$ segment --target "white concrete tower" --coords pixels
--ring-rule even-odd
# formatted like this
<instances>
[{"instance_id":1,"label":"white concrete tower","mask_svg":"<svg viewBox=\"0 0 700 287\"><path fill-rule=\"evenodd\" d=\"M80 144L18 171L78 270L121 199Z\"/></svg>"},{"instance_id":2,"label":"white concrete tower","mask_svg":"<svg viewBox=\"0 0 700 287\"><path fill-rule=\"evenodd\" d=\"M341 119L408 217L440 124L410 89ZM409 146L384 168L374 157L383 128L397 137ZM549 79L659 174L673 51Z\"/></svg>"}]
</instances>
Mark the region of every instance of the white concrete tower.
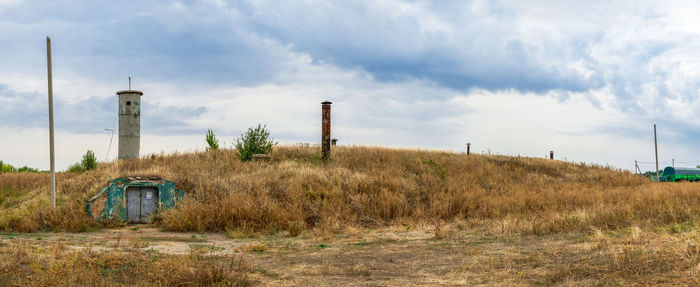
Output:
<instances>
[{"instance_id":1,"label":"white concrete tower","mask_svg":"<svg viewBox=\"0 0 700 287\"><path fill-rule=\"evenodd\" d=\"M140 91L134 90L124 90L116 92L119 98L119 134L118 159L139 158L140 142L140 124L141 102L140 98L144 94Z\"/></svg>"}]
</instances>

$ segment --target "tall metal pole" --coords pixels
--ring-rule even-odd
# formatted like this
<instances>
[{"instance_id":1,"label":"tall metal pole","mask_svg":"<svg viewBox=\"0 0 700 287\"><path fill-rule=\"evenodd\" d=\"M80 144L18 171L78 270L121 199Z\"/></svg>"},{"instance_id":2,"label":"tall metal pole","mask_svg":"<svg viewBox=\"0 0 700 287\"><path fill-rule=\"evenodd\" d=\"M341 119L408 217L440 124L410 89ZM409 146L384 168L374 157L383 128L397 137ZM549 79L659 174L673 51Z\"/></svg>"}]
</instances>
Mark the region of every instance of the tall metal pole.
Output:
<instances>
[{"instance_id":1,"label":"tall metal pole","mask_svg":"<svg viewBox=\"0 0 700 287\"><path fill-rule=\"evenodd\" d=\"M51 47L51 41L48 35L46 39L47 43L47 62L48 84L48 93L49 115L49 123L50 145L50 183L51 201L52 207L54 210L56 206L55 197L55 191L56 187L55 178L55 163L54 140L54 132L53 109L53 102L52 79L52 70Z\"/></svg>"},{"instance_id":2,"label":"tall metal pole","mask_svg":"<svg viewBox=\"0 0 700 287\"><path fill-rule=\"evenodd\" d=\"M656 124L654 124L654 133L655 151L656 169L656 175L657 181L661 182L660 181L659 175L658 156L657 140L656 129Z\"/></svg>"},{"instance_id":3,"label":"tall metal pole","mask_svg":"<svg viewBox=\"0 0 700 287\"><path fill-rule=\"evenodd\" d=\"M331 101L323 101L322 104L322 160L325 161L329 160L331 149L331 114L330 116L331 108Z\"/></svg>"}]
</instances>

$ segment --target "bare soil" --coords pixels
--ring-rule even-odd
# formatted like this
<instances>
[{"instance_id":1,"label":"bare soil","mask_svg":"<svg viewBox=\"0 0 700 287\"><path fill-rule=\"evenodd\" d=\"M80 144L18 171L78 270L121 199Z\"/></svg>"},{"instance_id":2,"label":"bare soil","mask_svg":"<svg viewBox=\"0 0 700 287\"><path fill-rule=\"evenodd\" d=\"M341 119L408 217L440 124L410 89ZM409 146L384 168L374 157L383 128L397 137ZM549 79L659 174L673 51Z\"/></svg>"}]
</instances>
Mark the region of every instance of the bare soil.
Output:
<instances>
[{"instance_id":1,"label":"bare soil","mask_svg":"<svg viewBox=\"0 0 700 287\"><path fill-rule=\"evenodd\" d=\"M256 283L267 286L431 286L480 285L488 286L543 285L576 286L603 285L693 285L698 283L700 271L698 236L696 231L671 234L664 232L645 232L635 228L613 232L592 231L584 233L571 233L541 236L513 234L500 234L494 230L466 228L462 223L439 227L432 226L402 226L367 229L346 228L335 232L306 231L295 238L282 233L242 239L229 239L222 233L183 233L163 232L145 225L127 227L91 233L1 233L0 240L3 244L29 244L42 247L60 244L70 249L87 249L97 252L140 250L186 256L190 254L218 255L235 254L242 256L251 266L251 279Z\"/></svg>"}]
</instances>

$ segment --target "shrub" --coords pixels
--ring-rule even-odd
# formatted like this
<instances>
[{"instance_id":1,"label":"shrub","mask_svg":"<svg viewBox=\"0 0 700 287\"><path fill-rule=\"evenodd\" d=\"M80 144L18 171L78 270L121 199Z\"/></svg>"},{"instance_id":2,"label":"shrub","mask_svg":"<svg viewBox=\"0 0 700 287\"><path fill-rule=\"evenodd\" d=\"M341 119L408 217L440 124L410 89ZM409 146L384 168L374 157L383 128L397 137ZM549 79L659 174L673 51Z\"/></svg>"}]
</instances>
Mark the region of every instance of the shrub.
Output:
<instances>
[{"instance_id":1,"label":"shrub","mask_svg":"<svg viewBox=\"0 0 700 287\"><path fill-rule=\"evenodd\" d=\"M84 170L84 169L81 163L74 163L68 167L68 172L83 172Z\"/></svg>"},{"instance_id":2,"label":"shrub","mask_svg":"<svg viewBox=\"0 0 700 287\"><path fill-rule=\"evenodd\" d=\"M246 161L250 160L253 154L268 154L271 150L273 146L277 144L270 136L270 134L265 125L259 125L255 128L250 128L238 138L237 137L235 146L239 153L241 161Z\"/></svg>"},{"instance_id":3,"label":"shrub","mask_svg":"<svg viewBox=\"0 0 700 287\"><path fill-rule=\"evenodd\" d=\"M85 155L83 155L82 161L78 163L75 163L69 166L68 171L71 172L80 172L97 169L98 165L94 152L90 150L88 150Z\"/></svg>"},{"instance_id":4,"label":"shrub","mask_svg":"<svg viewBox=\"0 0 700 287\"><path fill-rule=\"evenodd\" d=\"M88 150L82 159L82 167L86 170L92 170L97 169L98 165L94 152L90 150Z\"/></svg>"},{"instance_id":5,"label":"shrub","mask_svg":"<svg viewBox=\"0 0 700 287\"><path fill-rule=\"evenodd\" d=\"M16 170L15 169L12 165L6 164L4 164L1 160L0 163L0 173L12 172Z\"/></svg>"},{"instance_id":6,"label":"shrub","mask_svg":"<svg viewBox=\"0 0 700 287\"><path fill-rule=\"evenodd\" d=\"M289 232L291 237L295 237L301 234L305 227L303 222L297 221L293 221L295 222L290 223L288 227Z\"/></svg>"},{"instance_id":7,"label":"shrub","mask_svg":"<svg viewBox=\"0 0 700 287\"><path fill-rule=\"evenodd\" d=\"M213 150L218 150L219 146L219 144L218 140L215 136L213 130L209 129L206 134L206 141L208 145L209 146L205 149L208 151Z\"/></svg>"},{"instance_id":8,"label":"shrub","mask_svg":"<svg viewBox=\"0 0 700 287\"><path fill-rule=\"evenodd\" d=\"M33 168L26 166L24 166L22 167L18 169L17 168L17 172L39 172L39 170L35 168Z\"/></svg>"}]
</instances>

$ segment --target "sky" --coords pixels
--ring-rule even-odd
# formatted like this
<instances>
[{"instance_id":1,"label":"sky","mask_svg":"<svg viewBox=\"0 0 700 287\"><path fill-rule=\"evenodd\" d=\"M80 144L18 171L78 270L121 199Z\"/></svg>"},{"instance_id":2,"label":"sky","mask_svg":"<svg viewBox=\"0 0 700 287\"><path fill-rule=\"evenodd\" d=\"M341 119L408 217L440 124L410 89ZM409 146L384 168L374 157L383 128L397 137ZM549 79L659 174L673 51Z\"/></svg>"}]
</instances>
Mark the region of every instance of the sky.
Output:
<instances>
[{"instance_id":1,"label":"sky","mask_svg":"<svg viewBox=\"0 0 700 287\"><path fill-rule=\"evenodd\" d=\"M700 45L700 1L414 1L410 0L342 1L302 0L292 1L46 1L0 0L0 160L15 165L49 169L46 51L46 35L52 38L57 170L64 170L90 149L103 161L117 157L117 137L104 130L118 128L116 91L127 89L130 76L133 89L142 90L141 155L204 150L206 129L212 129L226 148L247 128L266 123L273 137L283 145L320 142L321 101L332 101L332 135L342 145L379 146L464 152L468 141L473 152L545 158L551 149L559 160L600 164L633 171L635 159L643 170L654 170L653 124L657 123L661 168L675 161L679 167L700 165L700 139Z\"/></svg>"}]
</instances>

